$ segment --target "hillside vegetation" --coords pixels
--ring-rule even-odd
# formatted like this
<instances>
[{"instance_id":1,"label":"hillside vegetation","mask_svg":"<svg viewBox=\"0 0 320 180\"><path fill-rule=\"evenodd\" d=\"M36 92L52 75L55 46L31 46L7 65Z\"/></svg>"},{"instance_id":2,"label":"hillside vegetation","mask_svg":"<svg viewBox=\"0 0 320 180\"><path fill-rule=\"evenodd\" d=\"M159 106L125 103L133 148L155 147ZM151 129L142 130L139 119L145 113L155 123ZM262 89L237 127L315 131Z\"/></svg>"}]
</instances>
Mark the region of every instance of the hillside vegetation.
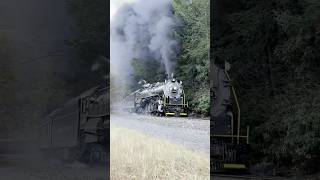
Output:
<instances>
[{"instance_id":1,"label":"hillside vegetation","mask_svg":"<svg viewBox=\"0 0 320 180\"><path fill-rule=\"evenodd\" d=\"M216 17L212 26L214 62L221 65L225 60L232 64L231 73L242 111L242 120L252 127L251 135L254 154L253 161L262 161L274 163L278 167L289 167L296 170L310 173L318 170L317 165L320 161L320 115L319 111L320 105L320 28L320 1L314 0L272 0L268 1L244 0L216 1Z\"/></svg>"},{"instance_id":2,"label":"hillside vegetation","mask_svg":"<svg viewBox=\"0 0 320 180\"><path fill-rule=\"evenodd\" d=\"M178 20L178 22L173 32L174 36L180 43L180 51L176 60L175 77L183 81L183 85L185 90L186 96L190 106L190 110L196 113L208 115L209 111L209 82L208 78L209 64L209 33L210 35L209 22L210 16L209 12L210 8L209 4L209 0L193 0L191 4L184 0L173 0L173 8L174 14ZM133 70L133 74L132 74L134 82L131 86L131 90L139 88L140 87L136 84L139 80L144 79L152 83L162 81L165 79L165 71L163 66L158 62L154 60L145 60L135 59L132 64Z\"/></svg>"}]
</instances>

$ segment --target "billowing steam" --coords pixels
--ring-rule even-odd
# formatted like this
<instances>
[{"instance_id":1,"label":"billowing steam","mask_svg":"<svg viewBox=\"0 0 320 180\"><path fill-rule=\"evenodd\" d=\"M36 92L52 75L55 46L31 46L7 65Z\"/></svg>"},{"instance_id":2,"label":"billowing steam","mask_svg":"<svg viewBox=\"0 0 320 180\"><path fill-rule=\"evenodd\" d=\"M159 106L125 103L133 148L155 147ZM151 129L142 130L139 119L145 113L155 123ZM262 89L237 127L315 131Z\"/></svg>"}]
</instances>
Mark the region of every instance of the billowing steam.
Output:
<instances>
[{"instance_id":1,"label":"billowing steam","mask_svg":"<svg viewBox=\"0 0 320 180\"><path fill-rule=\"evenodd\" d=\"M131 60L135 58L140 59L149 60L154 59L160 61L165 67L166 73L169 75L174 72L176 58L179 48L179 43L174 39L173 34L176 23L177 22L173 14L172 7L172 0L139 0L133 3L123 5L115 14L111 22L111 66L111 71L117 72L117 74L128 75L131 71Z\"/></svg>"}]
</instances>

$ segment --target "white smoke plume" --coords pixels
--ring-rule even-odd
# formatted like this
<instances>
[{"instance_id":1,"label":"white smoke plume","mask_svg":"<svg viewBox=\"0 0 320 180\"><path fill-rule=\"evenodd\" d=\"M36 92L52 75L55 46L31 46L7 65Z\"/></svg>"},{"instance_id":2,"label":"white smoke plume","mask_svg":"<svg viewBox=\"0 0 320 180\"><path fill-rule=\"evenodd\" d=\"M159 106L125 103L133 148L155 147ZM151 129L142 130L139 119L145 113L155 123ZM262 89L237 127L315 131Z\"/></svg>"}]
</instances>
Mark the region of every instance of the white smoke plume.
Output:
<instances>
[{"instance_id":1,"label":"white smoke plume","mask_svg":"<svg viewBox=\"0 0 320 180\"><path fill-rule=\"evenodd\" d=\"M154 59L159 61L165 66L166 72L169 75L174 72L176 57L179 50L179 45L178 41L174 39L173 34L175 26L176 28L177 21L173 14L172 5L172 0L137 0L135 2L123 5L114 15L111 22L110 46L111 48L111 74L112 71L118 75L122 75L124 79L131 71L131 60L135 58L148 60L149 59Z\"/></svg>"}]
</instances>

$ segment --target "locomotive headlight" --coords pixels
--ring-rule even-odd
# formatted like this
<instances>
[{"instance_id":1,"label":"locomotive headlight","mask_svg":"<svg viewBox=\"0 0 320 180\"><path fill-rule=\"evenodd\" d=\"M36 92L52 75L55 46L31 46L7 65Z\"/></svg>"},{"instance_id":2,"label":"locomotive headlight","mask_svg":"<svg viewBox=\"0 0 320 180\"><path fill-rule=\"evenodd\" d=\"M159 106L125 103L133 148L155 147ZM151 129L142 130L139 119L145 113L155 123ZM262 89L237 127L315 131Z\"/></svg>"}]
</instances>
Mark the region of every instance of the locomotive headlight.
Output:
<instances>
[{"instance_id":1,"label":"locomotive headlight","mask_svg":"<svg viewBox=\"0 0 320 180\"><path fill-rule=\"evenodd\" d=\"M177 87L175 86L173 87L171 92L174 93L178 92L177 91Z\"/></svg>"}]
</instances>

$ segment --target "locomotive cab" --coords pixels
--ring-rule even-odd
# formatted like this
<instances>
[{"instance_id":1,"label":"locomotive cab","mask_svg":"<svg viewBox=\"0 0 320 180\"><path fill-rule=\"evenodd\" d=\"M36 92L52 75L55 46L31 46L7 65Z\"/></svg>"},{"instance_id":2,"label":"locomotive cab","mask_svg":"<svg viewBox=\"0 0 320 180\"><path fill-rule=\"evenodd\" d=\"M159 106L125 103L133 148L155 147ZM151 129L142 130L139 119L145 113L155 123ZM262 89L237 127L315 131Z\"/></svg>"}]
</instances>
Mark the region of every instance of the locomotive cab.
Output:
<instances>
[{"instance_id":1,"label":"locomotive cab","mask_svg":"<svg viewBox=\"0 0 320 180\"><path fill-rule=\"evenodd\" d=\"M213 172L222 172L230 170L237 170L248 171L248 161L249 127L247 127L245 135L241 129L240 109L234 87L232 86L228 71L231 65L226 62L224 66L220 65L212 64L210 75L211 83L210 85L211 89L211 117L213 134L211 138L211 157L213 160L211 163L211 168Z\"/></svg>"}]
</instances>

